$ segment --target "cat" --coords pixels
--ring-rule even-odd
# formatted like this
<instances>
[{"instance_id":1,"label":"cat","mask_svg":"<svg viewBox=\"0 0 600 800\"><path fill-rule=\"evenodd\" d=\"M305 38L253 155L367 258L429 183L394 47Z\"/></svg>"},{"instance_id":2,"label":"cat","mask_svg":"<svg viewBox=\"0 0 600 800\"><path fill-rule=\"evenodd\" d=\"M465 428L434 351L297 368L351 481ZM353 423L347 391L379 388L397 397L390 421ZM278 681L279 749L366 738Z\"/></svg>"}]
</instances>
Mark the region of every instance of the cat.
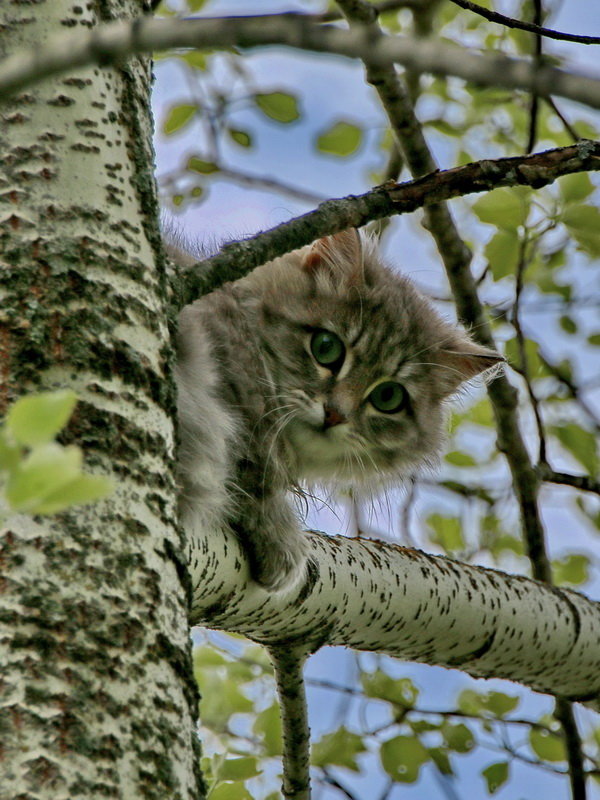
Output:
<instances>
[{"instance_id":1,"label":"cat","mask_svg":"<svg viewBox=\"0 0 600 800\"><path fill-rule=\"evenodd\" d=\"M193 545L194 530L231 528L236 534L247 557L252 578L269 592L292 588L306 575L308 547L288 494L303 482L374 489L412 474L421 466L435 461L443 442L445 401L462 383L502 362L501 355L474 342L464 331L442 319L411 281L382 264L375 243L352 229L324 238L262 266L240 280L225 285L184 308L180 314L176 371L180 443L178 459L182 520L192 538L191 576L200 569Z\"/></svg>"}]
</instances>

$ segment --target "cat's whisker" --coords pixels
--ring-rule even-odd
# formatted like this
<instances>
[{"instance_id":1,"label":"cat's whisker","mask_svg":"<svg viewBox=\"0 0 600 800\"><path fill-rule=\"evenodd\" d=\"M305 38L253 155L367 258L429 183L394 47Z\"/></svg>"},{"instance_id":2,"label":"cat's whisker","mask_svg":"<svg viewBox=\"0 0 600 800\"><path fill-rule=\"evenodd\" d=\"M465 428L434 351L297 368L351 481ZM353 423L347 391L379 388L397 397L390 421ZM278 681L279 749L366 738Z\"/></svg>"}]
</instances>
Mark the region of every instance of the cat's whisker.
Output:
<instances>
[{"instance_id":1,"label":"cat's whisker","mask_svg":"<svg viewBox=\"0 0 600 800\"><path fill-rule=\"evenodd\" d=\"M419 350L411 352L409 358L411 360L424 353L442 348L446 344L451 343L455 343L456 339L456 333L454 330L453 332L424 347ZM469 330L470 333L475 330L488 324L486 320L472 326Z\"/></svg>"},{"instance_id":2,"label":"cat's whisker","mask_svg":"<svg viewBox=\"0 0 600 800\"><path fill-rule=\"evenodd\" d=\"M292 419L293 417L297 416L297 407L290 404L291 409L284 414L271 426L270 430L274 430L267 454L265 460L265 466L263 472L263 485L265 484L268 468L272 457L279 439L285 428Z\"/></svg>"},{"instance_id":3,"label":"cat's whisker","mask_svg":"<svg viewBox=\"0 0 600 800\"><path fill-rule=\"evenodd\" d=\"M441 364L433 362L413 362L415 366L431 366L454 373L462 379L464 377L462 372L458 369L450 366L446 364Z\"/></svg>"}]
</instances>

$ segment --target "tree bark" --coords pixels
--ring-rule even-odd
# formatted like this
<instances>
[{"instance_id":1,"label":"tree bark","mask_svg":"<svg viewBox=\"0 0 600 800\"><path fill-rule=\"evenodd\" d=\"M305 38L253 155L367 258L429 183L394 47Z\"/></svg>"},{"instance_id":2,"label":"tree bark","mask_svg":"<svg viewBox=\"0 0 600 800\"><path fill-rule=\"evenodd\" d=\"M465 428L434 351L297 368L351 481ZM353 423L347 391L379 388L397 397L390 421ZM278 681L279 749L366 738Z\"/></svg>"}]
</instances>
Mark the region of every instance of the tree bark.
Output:
<instances>
[{"instance_id":1,"label":"tree bark","mask_svg":"<svg viewBox=\"0 0 600 800\"><path fill-rule=\"evenodd\" d=\"M234 536L217 533L196 544L207 555L203 579L193 601L193 623L243 634L266 645L302 645L312 653L324 645L339 645L396 656L408 660L460 669L475 677L500 678L516 681L536 690L587 702L598 709L600 696L600 604L576 592L547 585L531 579L431 555L418 550L372 540L330 536L308 531L311 552L318 566L304 584L289 592L269 593L252 583L239 545Z\"/></svg>"},{"instance_id":2,"label":"tree bark","mask_svg":"<svg viewBox=\"0 0 600 800\"><path fill-rule=\"evenodd\" d=\"M195 734L196 692L190 668L186 591L171 472L174 438L172 418L173 399L165 308L166 280L160 259L148 99L151 77L149 59L139 58L120 68L93 68L39 84L2 107L0 161L0 364L0 415L18 394L40 389L73 388L81 399L64 437L83 446L89 469L114 476L116 492L103 502L45 518L14 515L4 519L0 539L2 578L0 597L0 714L2 726L0 798L7 798L196 798L200 795ZM0 47L3 57L19 47L40 45L51 35L72 29L85 30L113 19L139 16L145 9L139 0L106 0L97 4L74 4L65 0L40 0L0 5Z\"/></svg>"}]
</instances>

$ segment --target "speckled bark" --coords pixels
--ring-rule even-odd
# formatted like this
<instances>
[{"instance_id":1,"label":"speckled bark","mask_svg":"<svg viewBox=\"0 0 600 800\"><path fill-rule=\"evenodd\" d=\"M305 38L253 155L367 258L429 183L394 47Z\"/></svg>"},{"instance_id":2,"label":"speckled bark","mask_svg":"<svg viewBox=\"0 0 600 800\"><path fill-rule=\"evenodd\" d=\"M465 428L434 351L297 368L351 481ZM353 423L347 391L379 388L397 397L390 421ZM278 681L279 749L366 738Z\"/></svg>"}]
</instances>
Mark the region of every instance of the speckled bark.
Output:
<instances>
[{"instance_id":1,"label":"speckled bark","mask_svg":"<svg viewBox=\"0 0 600 800\"><path fill-rule=\"evenodd\" d=\"M186 595L178 554L181 548L174 520L172 393L169 374L165 276L156 266L156 218L148 96L151 74L147 59L134 59L121 69L96 67L39 84L0 108L0 414L17 394L39 388L73 387L82 398L65 438L84 446L88 467L115 476L115 495L102 503L49 518L9 517L1 530L0 641L0 775L1 800L116 798L190 799L200 797L195 754L196 689L190 679ZM0 3L0 55L64 31L85 30L104 20L137 16L144 10L141 0L34 0Z\"/></svg>"},{"instance_id":2,"label":"speckled bark","mask_svg":"<svg viewBox=\"0 0 600 800\"><path fill-rule=\"evenodd\" d=\"M331 537L313 532L307 534L319 570L290 594L266 592L248 581L248 569L241 557L240 547L233 536L214 535L203 544L208 557L201 587L194 599L194 622L240 633L262 642L305 646L312 651L325 644L386 653L408 660L460 669L474 676L504 678L522 683L534 689L600 705L600 604L570 590L563 590L526 578L429 555L417 550L371 540Z\"/></svg>"}]
</instances>

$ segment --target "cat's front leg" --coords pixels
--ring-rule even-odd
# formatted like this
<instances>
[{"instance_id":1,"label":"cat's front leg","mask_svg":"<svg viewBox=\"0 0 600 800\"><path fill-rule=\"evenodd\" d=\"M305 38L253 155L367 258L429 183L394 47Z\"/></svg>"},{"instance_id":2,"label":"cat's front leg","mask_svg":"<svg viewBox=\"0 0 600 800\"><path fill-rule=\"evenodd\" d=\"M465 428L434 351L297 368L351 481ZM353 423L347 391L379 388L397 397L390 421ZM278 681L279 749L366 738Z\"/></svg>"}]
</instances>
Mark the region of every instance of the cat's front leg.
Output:
<instances>
[{"instance_id":1,"label":"cat's front leg","mask_svg":"<svg viewBox=\"0 0 600 800\"><path fill-rule=\"evenodd\" d=\"M273 491L264 494L260 497L245 497L238 509L235 521L232 525L248 557L252 578L267 590L274 591L291 588L307 576L309 546L284 491Z\"/></svg>"}]
</instances>

